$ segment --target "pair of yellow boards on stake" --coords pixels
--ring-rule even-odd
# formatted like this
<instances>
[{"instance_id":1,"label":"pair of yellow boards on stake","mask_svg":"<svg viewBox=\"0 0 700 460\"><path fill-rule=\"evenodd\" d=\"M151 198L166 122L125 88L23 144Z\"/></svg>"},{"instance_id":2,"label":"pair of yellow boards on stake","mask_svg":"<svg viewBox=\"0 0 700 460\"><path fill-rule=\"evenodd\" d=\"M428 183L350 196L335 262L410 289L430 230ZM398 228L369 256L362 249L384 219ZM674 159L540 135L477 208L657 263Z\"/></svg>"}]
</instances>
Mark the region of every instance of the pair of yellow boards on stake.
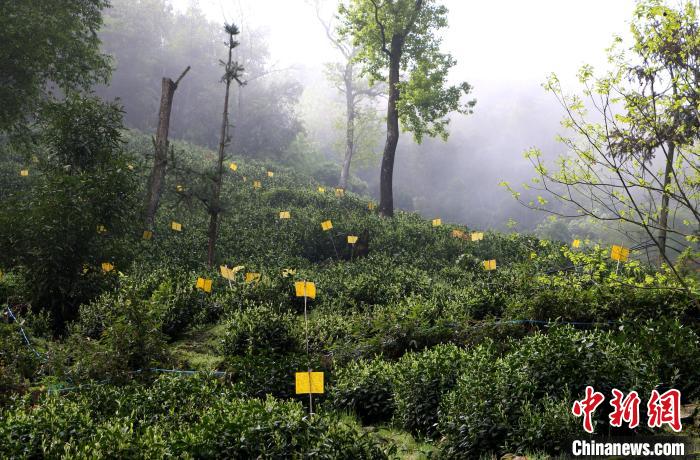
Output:
<instances>
[{"instance_id":1,"label":"pair of yellow boards on stake","mask_svg":"<svg viewBox=\"0 0 700 460\"><path fill-rule=\"evenodd\" d=\"M229 168L233 171L237 171L238 167L238 165L237 164L232 162L231 164L230 162Z\"/></svg>"},{"instance_id":2,"label":"pair of yellow boards on stake","mask_svg":"<svg viewBox=\"0 0 700 460\"><path fill-rule=\"evenodd\" d=\"M345 190L341 188L336 188L335 191L335 196L338 197L343 197L345 194Z\"/></svg>"},{"instance_id":3,"label":"pair of yellow boards on stake","mask_svg":"<svg viewBox=\"0 0 700 460\"><path fill-rule=\"evenodd\" d=\"M174 231L180 232L182 231L182 227L181 223L180 223L173 221L171 223L171 229Z\"/></svg>"},{"instance_id":4,"label":"pair of yellow boards on stake","mask_svg":"<svg viewBox=\"0 0 700 460\"><path fill-rule=\"evenodd\" d=\"M613 245L611 251L611 258L619 262L626 262L629 258L630 253L630 249L623 247L624 246Z\"/></svg>"},{"instance_id":5,"label":"pair of yellow boards on stake","mask_svg":"<svg viewBox=\"0 0 700 460\"><path fill-rule=\"evenodd\" d=\"M483 264L484 270L488 271L495 270L497 266L496 264L496 260L494 259L490 260L483 261Z\"/></svg>"},{"instance_id":6,"label":"pair of yellow boards on stake","mask_svg":"<svg viewBox=\"0 0 700 460\"><path fill-rule=\"evenodd\" d=\"M280 211L279 216L280 219L291 219L291 215L290 211Z\"/></svg>"},{"instance_id":7,"label":"pair of yellow boards on stake","mask_svg":"<svg viewBox=\"0 0 700 460\"><path fill-rule=\"evenodd\" d=\"M97 226L96 230L98 234L103 234L107 233L107 228L103 225L97 225Z\"/></svg>"},{"instance_id":8,"label":"pair of yellow boards on stake","mask_svg":"<svg viewBox=\"0 0 700 460\"><path fill-rule=\"evenodd\" d=\"M220 270L221 276L228 280L233 281L237 272L238 272L244 268L244 266L237 266L232 268L228 268L226 265L222 265L221 267L220 265Z\"/></svg>"},{"instance_id":9,"label":"pair of yellow boards on stake","mask_svg":"<svg viewBox=\"0 0 700 460\"><path fill-rule=\"evenodd\" d=\"M25 177L29 176L29 170L27 169L23 170L20 170L20 175L21 177Z\"/></svg>"},{"instance_id":10,"label":"pair of yellow boards on stake","mask_svg":"<svg viewBox=\"0 0 700 460\"><path fill-rule=\"evenodd\" d=\"M112 264L108 262L103 262L101 265L102 270L106 273L111 272L114 268L113 264Z\"/></svg>"},{"instance_id":11,"label":"pair of yellow boards on stake","mask_svg":"<svg viewBox=\"0 0 700 460\"><path fill-rule=\"evenodd\" d=\"M145 240L149 240L152 238L153 234L152 232L148 230L144 230L142 237Z\"/></svg>"},{"instance_id":12,"label":"pair of yellow boards on stake","mask_svg":"<svg viewBox=\"0 0 700 460\"><path fill-rule=\"evenodd\" d=\"M205 292L210 293L212 290L212 280L203 278L199 277L201 278L198 278L196 284L196 288Z\"/></svg>"},{"instance_id":13,"label":"pair of yellow boards on stake","mask_svg":"<svg viewBox=\"0 0 700 460\"><path fill-rule=\"evenodd\" d=\"M256 189L262 188L261 187L261 182L257 180L253 182L253 188Z\"/></svg>"},{"instance_id":14,"label":"pair of yellow boards on stake","mask_svg":"<svg viewBox=\"0 0 700 460\"><path fill-rule=\"evenodd\" d=\"M272 177L274 176L274 172L270 171L267 171L267 175L268 177Z\"/></svg>"},{"instance_id":15,"label":"pair of yellow boards on stake","mask_svg":"<svg viewBox=\"0 0 700 460\"><path fill-rule=\"evenodd\" d=\"M253 282L259 282L261 278L261 274L259 273L249 272L245 274L245 282L249 284Z\"/></svg>"},{"instance_id":16,"label":"pair of yellow boards on stake","mask_svg":"<svg viewBox=\"0 0 700 460\"><path fill-rule=\"evenodd\" d=\"M347 242L352 245L356 244L358 240L358 236L352 235L348 235L347 238Z\"/></svg>"},{"instance_id":17,"label":"pair of yellow boards on stake","mask_svg":"<svg viewBox=\"0 0 700 460\"><path fill-rule=\"evenodd\" d=\"M296 281L295 284L295 293L297 297L305 297L315 299L316 295L316 288L314 282L304 281Z\"/></svg>"},{"instance_id":18,"label":"pair of yellow boards on stake","mask_svg":"<svg viewBox=\"0 0 700 460\"><path fill-rule=\"evenodd\" d=\"M295 390L296 394L307 394L311 393L316 394L320 394L324 393L324 372L296 372L295 377Z\"/></svg>"},{"instance_id":19,"label":"pair of yellow boards on stake","mask_svg":"<svg viewBox=\"0 0 700 460\"><path fill-rule=\"evenodd\" d=\"M331 230L333 227L332 221L330 220L326 220L321 223L322 230L325 231Z\"/></svg>"}]
</instances>

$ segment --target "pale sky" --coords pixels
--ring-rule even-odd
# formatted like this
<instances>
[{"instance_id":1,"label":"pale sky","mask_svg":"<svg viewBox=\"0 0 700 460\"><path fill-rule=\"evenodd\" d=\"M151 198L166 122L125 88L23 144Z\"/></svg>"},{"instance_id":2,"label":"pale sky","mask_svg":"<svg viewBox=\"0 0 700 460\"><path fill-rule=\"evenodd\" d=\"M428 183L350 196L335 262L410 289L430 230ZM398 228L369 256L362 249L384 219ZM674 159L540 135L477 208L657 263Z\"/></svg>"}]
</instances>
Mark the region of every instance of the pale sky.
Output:
<instances>
[{"instance_id":1,"label":"pale sky","mask_svg":"<svg viewBox=\"0 0 700 460\"><path fill-rule=\"evenodd\" d=\"M449 10L449 28L444 34L443 50L451 52L459 64L452 74L455 79L466 80L478 87L503 82L523 82L542 83L549 72L557 72L563 80L572 77L583 62L599 66L604 64L604 49L611 44L613 34L627 34L629 21L634 7L634 0L498 0L494 1L442 0ZM336 55L327 41L310 5L304 0L199 0L199 5L212 20L219 21L228 20L245 26L266 27L269 31L269 45L274 61L283 67L300 64L313 67L335 59ZM175 7L182 8L194 0L172 0ZM332 0L324 0L329 17L336 3Z\"/></svg>"}]
</instances>

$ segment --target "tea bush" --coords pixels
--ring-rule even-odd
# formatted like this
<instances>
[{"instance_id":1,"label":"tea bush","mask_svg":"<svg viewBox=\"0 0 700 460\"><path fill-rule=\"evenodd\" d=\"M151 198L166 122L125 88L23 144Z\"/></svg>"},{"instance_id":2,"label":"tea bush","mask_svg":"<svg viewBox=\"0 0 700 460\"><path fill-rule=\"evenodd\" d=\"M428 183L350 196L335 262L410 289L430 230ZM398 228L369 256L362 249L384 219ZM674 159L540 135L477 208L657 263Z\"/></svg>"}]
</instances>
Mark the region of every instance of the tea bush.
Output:
<instances>
[{"instance_id":1,"label":"tea bush","mask_svg":"<svg viewBox=\"0 0 700 460\"><path fill-rule=\"evenodd\" d=\"M289 312L281 313L266 305L257 305L245 310L233 313L228 320L226 332L221 349L226 356L264 354L276 354L293 352L300 349L300 342L294 316Z\"/></svg>"},{"instance_id":2,"label":"tea bush","mask_svg":"<svg viewBox=\"0 0 700 460\"><path fill-rule=\"evenodd\" d=\"M483 356L483 350L474 352L453 391L444 397L440 410L439 431L445 435L444 450L448 457L464 458L483 452L505 453L506 446L517 446L525 451L543 449L550 450L558 444L550 438L533 436L534 427L527 429L526 424L538 419L543 430L553 430L551 435L566 433L572 429L571 421L563 413L559 403L570 406L572 399L579 398L587 384L606 395L610 395L613 387L626 393L636 389L643 399L656 385L655 362L650 362L640 346L624 342L610 332L581 332L569 327L556 327L547 334L535 333L514 344L512 351L496 360ZM608 412L602 409L597 412L598 429L605 424Z\"/></svg>"},{"instance_id":3,"label":"tea bush","mask_svg":"<svg viewBox=\"0 0 700 460\"><path fill-rule=\"evenodd\" d=\"M437 433L438 411L443 395L450 391L455 384L459 375L466 369L468 353L453 344L446 344L437 346L419 353L407 353L397 362L394 372L394 382L396 406L395 418L397 423L409 431L430 437L434 437Z\"/></svg>"},{"instance_id":4,"label":"tea bush","mask_svg":"<svg viewBox=\"0 0 700 460\"><path fill-rule=\"evenodd\" d=\"M336 382L329 392L329 400L333 407L345 410L349 410L358 416L364 425L371 425L389 421L394 414L394 395L392 366L388 363L379 359L353 361L346 366L336 370L335 375Z\"/></svg>"}]
</instances>

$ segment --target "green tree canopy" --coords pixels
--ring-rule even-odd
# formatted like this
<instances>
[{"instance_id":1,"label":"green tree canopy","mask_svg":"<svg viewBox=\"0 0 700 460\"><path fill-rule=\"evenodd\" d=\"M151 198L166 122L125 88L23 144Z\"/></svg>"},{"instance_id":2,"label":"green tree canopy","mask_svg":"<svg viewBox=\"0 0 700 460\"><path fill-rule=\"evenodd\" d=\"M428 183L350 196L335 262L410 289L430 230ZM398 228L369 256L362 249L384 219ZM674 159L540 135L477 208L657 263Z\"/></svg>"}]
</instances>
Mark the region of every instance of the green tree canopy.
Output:
<instances>
[{"instance_id":1,"label":"green tree canopy","mask_svg":"<svg viewBox=\"0 0 700 460\"><path fill-rule=\"evenodd\" d=\"M109 4L107 0L24 0L20 1L3 1L0 5L0 91L0 132L21 127L27 116L31 115L41 102L52 97L57 90L64 93L70 90L89 88L93 83L106 81L110 70L108 57L100 53L97 33L102 23L101 11Z\"/></svg>"},{"instance_id":2,"label":"green tree canopy","mask_svg":"<svg viewBox=\"0 0 700 460\"><path fill-rule=\"evenodd\" d=\"M392 184L394 158L399 136L399 122L403 129L412 133L416 142L421 142L424 136L447 138L450 112L470 113L475 101L461 103L461 97L471 92L471 86L466 82L456 85L449 85L447 79L449 71L456 63L451 55L440 51L441 40L436 33L447 26L447 9L433 0L353 0L347 5L341 3L340 14L344 23L341 32L352 37L353 44L360 49L355 58L362 64L364 73L369 75L373 81L387 81L389 94L387 112L387 137L382 162L380 192L380 213L387 216L393 215L393 203Z\"/></svg>"}]
</instances>

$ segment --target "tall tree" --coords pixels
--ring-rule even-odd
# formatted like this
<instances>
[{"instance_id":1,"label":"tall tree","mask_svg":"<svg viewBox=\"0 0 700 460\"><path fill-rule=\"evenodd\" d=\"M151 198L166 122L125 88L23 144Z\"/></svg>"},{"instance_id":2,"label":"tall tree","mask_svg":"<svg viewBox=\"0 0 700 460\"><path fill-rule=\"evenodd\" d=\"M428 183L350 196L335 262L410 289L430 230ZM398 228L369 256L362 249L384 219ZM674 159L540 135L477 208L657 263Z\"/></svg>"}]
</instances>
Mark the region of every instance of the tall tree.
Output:
<instances>
[{"instance_id":1,"label":"tall tree","mask_svg":"<svg viewBox=\"0 0 700 460\"><path fill-rule=\"evenodd\" d=\"M227 37L228 58L226 62L220 61L225 70L222 80L225 85L225 91L224 104L218 152L217 171L214 181L214 191L208 209L210 216L210 220L208 232L208 265L213 266L215 262L215 250L218 233L218 220L221 210L220 201L224 167L225 149L230 142L230 138L228 134L229 124L229 98L231 82L235 81L241 86L244 84L240 78L244 69L237 62L232 60L232 55L233 51L240 43L233 38L240 33L238 27L233 24L226 24L224 27Z\"/></svg>"},{"instance_id":2,"label":"tall tree","mask_svg":"<svg viewBox=\"0 0 700 460\"><path fill-rule=\"evenodd\" d=\"M316 0L315 5L316 15L324 30L329 41L338 50L342 57L342 61L328 65L328 77L345 97L345 153L337 186L346 190L350 173L350 165L357 148L356 143L357 134L356 129L356 120L359 114L359 106L364 100L371 104L382 91L381 85L376 84L370 85L368 81L360 77L356 58L359 52L359 48L351 43L348 39L335 33L333 25L322 17L320 5Z\"/></svg>"},{"instance_id":3,"label":"tall tree","mask_svg":"<svg viewBox=\"0 0 700 460\"><path fill-rule=\"evenodd\" d=\"M635 43L626 51L620 38L610 50L609 60L615 67L603 77L596 77L591 66L583 66L579 75L585 98L565 93L558 78L553 75L545 86L559 101L566 113L563 125L573 131L573 136L561 138L570 152L553 167L544 160L539 150L533 149L525 154L533 163L537 174L529 188L544 192L567 207L557 210L542 196L525 205L567 217L587 217L616 224L621 228L635 229L647 243L658 249L660 259L686 288L682 277L673 263L674 256L683 251L683 259L700 261L697 245L700 239L700 118L698 111L700 96L700 39L696 7L689 2L678 8L666 7L658 0L649 0L638 3L632 27ZM595 122L588 115L588 109L595 110ZM520 192L513 192L520 200Z\"/></svg>"},{"instance_id":4,"label":"tall tree","mask_svg":"<svg viewBox=\"0 0 700 460\"><path fill-rule=\"evenodd\" d=\"M379 213L384 216L393 216L393 179L394 161L399 138L399 123L404 130L412 132L416 142L420 143L424 136L447 138L448 115L452 112L470 113L475 101L471 100L464 104L460 102L461 97L471 92L471 86L466 82L452 86L447 85L448 72L456 63L452 56L440 51L441 40L435 35L438 30L447 26L447 9L433 0L352 0L348 5L341 4L339 11L344 23L341 32L352 37L353 44L360 48L356 58L363 66L363 72L369 75L372 81L385 81L388 86L387 119L387 130L380 174L380 196Z\"/></svg>"},{"instance_id":5,"label":"tall tree","mask_svg":"<svg viewBox=\"0 0 700 460\"><path fill-rule=\"evenodd\" d=\"M159 111L159 119L154 146L154 160L152 169L147 186L146 202L145 225L146 229L152 230L154 223L155 216L159 203L165 180L167 166L168 138L172 106L174 94L180 81L190 69L189 65L175 81L165 76L162 80L162 88L161 101Z\"/></svg>"},{"instance_id":6,"label":"tall tree","mask_svg":"<svg viewBox=\"0 0 700 460\"><path fill-rule=\"evenodd\" d=\"M42 0L0 1L0 96L0 132L21 127L42 102L52 98L54 89L59 89L65 94L68 90L88 89L93 83L106 81L110 72L108 56L99 53L100 42L96 34L102 23L102 9L108 5L108 0L57 0L49 2Z\"/></svg>"}]
</instances>

